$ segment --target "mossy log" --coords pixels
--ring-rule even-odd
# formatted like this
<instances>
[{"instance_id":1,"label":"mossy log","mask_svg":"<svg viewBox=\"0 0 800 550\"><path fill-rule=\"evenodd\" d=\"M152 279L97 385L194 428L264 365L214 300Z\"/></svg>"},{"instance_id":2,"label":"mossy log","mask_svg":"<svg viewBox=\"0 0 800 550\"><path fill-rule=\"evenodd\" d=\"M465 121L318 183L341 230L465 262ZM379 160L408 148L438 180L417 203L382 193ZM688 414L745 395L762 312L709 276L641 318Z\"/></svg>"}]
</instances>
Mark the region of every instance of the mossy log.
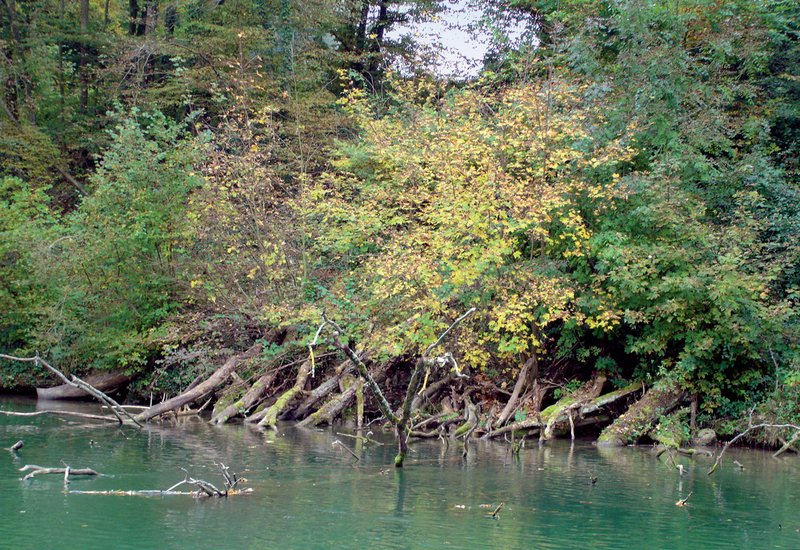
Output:
<instances>
[{"instance_id":1,"label":"mossy log","mask_svg":"<svg viewBox=\"0 0 800 550\"><path fill-rule=\"evenodd\" d=\"M312 366L310 359L301 364L299 368L295 383L291 388L280 395L273 405L263 411L263 417L258 423L259 426L264 426L275 427L277 423L278 418L290 404L295 397L302 391L310 374ZM253 421L249 418L248 421Z\"/></svg>"},{"instance_id":2,"label":"mossy log","mask_svg":"<svg viewBox=\"0 0 800 550\"><path fill-rule=\"evenodd\" d=\"M273 370L261 376L251 387L242 398L229 405L222 410L213 414L211 424L223 424L233 417L246 414L270 389L277 375L277 370Z\"/></svg>"},{"instance_id":3,"label":"mossy log","mask_svg":"<svg viewBox=\"0 0 800 550\"><path fill-rule=\"evenodd\" d=\"M322 400L326 398L339 387L341 378L343 374L350 370L352 364L349 359L339 364L334 370L333 375L328 378L312 391L294 412L295 418L306 418L313 411L315 406ZM366 359L366 354L360 352L361 357Z\"/></svg>"},{"instance_id":4,"label":"mossy log","mask_svg":"<svg viewBox=\"0 0 800 550\"><path fill-rule=\"evenodd\" d=\"M581 409L585 403L590 402L599 396L606 381L606 377L602 375L598 375L588 382L573 394L566 396L540 413L541 418L546 419L546 424L544 428L540 433L540 441L545 441L553 438L553 432L557 424L566 420L570 422L570 426L574 428L574 417L577 411Z\"/></svg>"},{"instance_id":5,"label":"mossy log","mask_svg":"<svg viewBox=\"0 0 800 550\"><path fill-rule=\"evenodd\" d=\"M649 432L661 416L669 412L679 405L687 397L685 392L673 386L661 383L655 386L648 391L622 415L602 431L597 442L598 447L617 447L636 442L643 436Z\"/></svg>"},{"instance_id":6,"label":"mossy log","mask_svg":"<svg viewBox=\"0 0 800 550\"><path fill-rule=\"evenodd\" d=\"M555 422L568 421L568 415L564 412L566 407L557 403L544 409L537 417L533 417L510 424L486 434L484 438L494 438L509 432L524 430L543 429L555 416ZM641 384L636 383L620 389L597 397L582 405L576 411L580 417L595 413L603 407L642 390Z\"/></svg>"},{"instance_id":7,"label":"mossy log","mask_svg":"<svg viewBox=\"0 0 800 550\"><path fill-rule=\"evenodd\" d=\"M298 423L302 427L315 426L330 423L337 417L347 408L351 406L356 395L356 385L352 385L340 394L332 398L316 411ZM389 368L389 364L382 364L373 374L374 380L378 383L382 383L386 378Z\"/></svg>"}]
</instances>

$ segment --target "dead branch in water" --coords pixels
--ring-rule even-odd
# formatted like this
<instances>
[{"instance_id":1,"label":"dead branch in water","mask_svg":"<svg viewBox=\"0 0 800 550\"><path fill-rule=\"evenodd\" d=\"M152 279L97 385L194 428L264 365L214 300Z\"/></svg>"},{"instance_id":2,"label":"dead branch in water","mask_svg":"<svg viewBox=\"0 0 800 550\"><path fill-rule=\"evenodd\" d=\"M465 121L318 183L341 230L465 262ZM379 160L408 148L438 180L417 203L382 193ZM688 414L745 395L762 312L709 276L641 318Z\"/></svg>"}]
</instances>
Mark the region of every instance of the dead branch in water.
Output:
<instances>
[{"instance_id":1,"label":"dead branch in water","mask_svg":"<svg viewBox=\"0 0 800 550\"><path fill-rule=\"evenodd\" d=\"M771 429L788 429L795 430L795 432L800 432L800 426L792 424L782 424L762 423L755 425L751 425L726 443L720 452L714 464L707 473L707 475L712 475L717 469L721 463L723 455L731 445L751 432L758 429L770 428Z\"/></svg>"},{"instance_id":2,"label":"dead branch in water","mask_svg":"<svg viewBox=\"0 0 800 550\"><path fill-rule=\"evenodd\" d=\"M113 399L101 391L74 375L69 378L56 368L40 357L37 353L33 358L22 358L4 354L0 354L0 358L16 361L25 362L31 362L38 366L43 366L60 378L64 383L84 391L97 399L102 403L106 404L117 418L119 424L124 424L123 415L138 426L141 427L140 423Z\"/></svg>"},{"instance_id":3,"label":"dead branch in water","mask_svg":"<svg viewBox=\"0 0 800 550\"><path fill-rule=\"evenodd\" d=\"M118 418L107 416L97 415L86 413L80 413L72 411L46 410L30 412L0 411L0 415L20 417L30 417L51 414L55 415L68 416L97 420L103 420L118 423Z\"/></svg>"},{"instance_id":4,"label":"dead branch in water","mask_svg":"<svg viewBox=\"0 0 800 550\"><path fill-rule=\"evenodd\" d=\"M76 469L68 466L61 468L51 468L34 465L26 465L19 469L20 472L30 472L21 479L24 480L29 480L38 475L57 474L64 474L65 483L70 475L102 476L102 474L90 468Z\"/></svg>"},{"instance_id":5,"label":"dead branch in water","mask_svg":"<svg viewBox=\"0 0 800 550\"><path fill-rule=\"evenodd\" d=\"M105 495L126 496L191 496L195 498L223 498L253 493L253 488L239 489L235 487L247 479L237 477L236 473L231 473L228 467L223 462L219 464L225 485L225 489L221 490L211 483L204 480L191 477L186 469L181 468L185 474L184 479L176 483L167 489L145 490L126 490L88 491L69 491L70 494ZM175 490L184 485L196 486L196 491L188 492Z\"/></svg>"}]
</instances>

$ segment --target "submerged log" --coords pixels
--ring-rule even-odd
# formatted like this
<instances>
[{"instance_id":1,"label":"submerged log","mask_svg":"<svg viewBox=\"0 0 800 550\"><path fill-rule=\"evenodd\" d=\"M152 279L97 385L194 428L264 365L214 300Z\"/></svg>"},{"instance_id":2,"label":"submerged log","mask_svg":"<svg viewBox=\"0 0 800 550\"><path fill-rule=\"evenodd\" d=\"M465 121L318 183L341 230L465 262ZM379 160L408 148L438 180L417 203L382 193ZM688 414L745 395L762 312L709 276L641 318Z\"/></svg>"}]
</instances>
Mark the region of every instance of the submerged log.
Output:
<instances>
[{"instance_id":1,"label":"submerged log","mask_svg":"<svg viewBox=\"0 0 800 550\"><path fill-rule=\"evenodd\" d=\"M648 433L652 427L662 415L669 412L679 405L686 397L686 392L673 386L663 385L656 385L644 394L642 398L633 405L623 414L601 432L597 442L598 447L617 447L636 442L642 435Z\"/></svg>"},{"instance_id":2,"label":"submerged log","mask_svg":"<svg viewBox=\"0 0 800 550\"><path fill-rule=\"evenodd\" d=\"M97 389L104 392L112 392L131 380L131 376L121 371L110 372L97 374L84 377L83 381ZM36 388L37 398L47 400L71 399L91 397L90 393L82 389L70 384L60 384L62 385L44 388Z\"/></svg>"},{"instance_id":3,"label":"submerged log","mask_svg":"<svg viewBox=\"0 0 800 550\"><path fill-rule=\"evenodd\" d=\"M135 417L137 421L143 422L180 408L200 399L211 392L228 378L233 371L241 362L259 355L263 347L261 343L257 343L247 350L231 357L216 371L207 379L193 388L177 396L156 405L150 407Z\"/></svg>"}]
</instances>

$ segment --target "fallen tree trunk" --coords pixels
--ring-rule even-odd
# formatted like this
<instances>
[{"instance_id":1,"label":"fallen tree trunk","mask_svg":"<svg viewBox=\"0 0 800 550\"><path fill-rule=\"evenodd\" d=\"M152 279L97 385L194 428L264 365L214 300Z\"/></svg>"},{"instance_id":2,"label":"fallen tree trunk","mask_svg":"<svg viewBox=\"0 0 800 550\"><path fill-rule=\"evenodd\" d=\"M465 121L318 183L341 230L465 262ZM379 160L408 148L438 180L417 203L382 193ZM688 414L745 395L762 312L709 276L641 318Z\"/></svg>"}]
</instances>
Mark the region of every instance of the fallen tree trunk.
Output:
<instances>
[{"instance_id":1,"label":"fallen tree trunk","mask_svg":"<svg viewBox=\"0 0 800 550\"><path fill-rule=\"evenodd\" d=\"M294 385L288 390L279 396L275 403L263 411L263 415L258 423L259 426L264 426L275 427L277 423L278 417L288 406L298 393L302 391L311 372L313 362L309 359L302 363L298 369L298 373ZM250 417L246 421L253 422L256 417Z\"/></svg>"},{"instance_id":2,"label":"fallen tree trunk","mask_svg":"<svg viewBox=\"0 0 800 550\"><path fill-rule=\"evenodd\" d=\"M618 447L637 442L641 435L646 434L662 415L674 409L685 399L686 395L684 391L672 386L656 385L645 393L642 398L633 405L623 414L601 432L597 442L598 447Z\"/></svg>"},{"instance_id":3,"label":"fallen tree trunk","mask_svg":"<svg viewBox=\"0 0 800 550\"><path fill-rule=\"evenodd\" d=\"M540 441L545 441L552 438L554 429L557 423L562 422L565 415L570 424L572 438L574 441L574 417L575 411L580 411L585 404L595 399L599 396L606 381L606 377L602 375L598 375L572 395L568 395L561 399L554 405L548 408L548 419L545 428L540 433ZM544 417L544 411L540 414Z\"/></svg>"},{"instance_id":4,"label":"fallen tree trunk","mask_svg":"<svg viewBox=\"0 0 800 550\"><path fill-rule=\"evenodd\" d=\"M339 387L340 380L343 374L348 371L352 364L349 359L337 366L334 370L334 374L327 379L316 388L309 395L294 412L296 418L305 419L312 411L314 406L320 401L324 399ZM360 353L361 357L366 359L366 353Z\"/></svg>"},{"instance_id":5,"label":"fallen tree trunk","mask_svg":"<svg viewBox=\"0 0 800 550\"><path fill-rule=\"evenodd\" d=\"M257 343L247 350L231 357L216 371L207 379L190 390L163 402L150 407L135 417L137 421L144 422L174 410L198 400L212 391L229 377L231 373L241 362L259 355L263 347L261 343Z\"/></svg>"},{"instance_id":6,"label":"fallen tree trunk","mask_svg":"<svg viewBox=\"0 0 800 550\"><path fill-rule=\"evenodd\" d=\"M585 416L596 412L605 406L636 393L642 389L641 385L637 383L600 396L581 406L577 411L580 416ZM514 423L510 424L499 429L486 434L483 438L494 438L509 432L521 430L542 429L546 427L557 407L553 405L542 411L538 417L533 417ZM562 407L557 414L556 422L568 421L568 416Z\"/></svg>"},{"instance_id":7,"label":"fallen tree trunk","mask_svg":"<svg viewBox=\"0 0 800 550\"><path fill-rule=\"evenodd\" d=\"M127 383L131 380L131 376L119 371L86 376L83 380L98 390L105 392L109 392L114 390ZM47 400L72 399L86 397L91 397L90 393L71 384L62 384L57 386L45 388L36 388L37 398Z\"/></svg>"},{"instance_id":8,"label":"fallen tree trunk","mask_svg":"<svg viewBox=\"0 0 800 550\"><path fill-rule=\"evenodd\" d=\"M333 422L345 409L351 405L356 395L357 385L353 384L340 394L331 399L316 411L299 422L299 426L303 427L320 425ZM382 364L372 375L376 383L382 383L386 378L389 368L388 364Z\"/></svg>"},{"instance_id":9,"label":"fallen tree trunk","mask_svg":"<svg viewBox=\"0 0 800 550\"><path fill-rule=\"evenodd\" d=\"M499 427L505 424L515 409L519 397L528 379L528 374L532 367L536 372L538 363L536 352L525 362L521 369L516 383L509 399L501 413L494 424L494 427ZM537 376L534 373L534 378Z\"/></svg>"},{"instance_id":10,"label":"fallen tree trunk","mask_svg":"<svg viewBox=\"0 0 800 550\"><path fill-rule=\"evenodd\" d=\"M277 370L273 369L260 377L251 387L242 398L224 408L222 411L216 412L212 415L211 423L217 425L226 423L230 419L239 415L245 415L269 390L277 375Z\"/></svg>"}]
</instances>

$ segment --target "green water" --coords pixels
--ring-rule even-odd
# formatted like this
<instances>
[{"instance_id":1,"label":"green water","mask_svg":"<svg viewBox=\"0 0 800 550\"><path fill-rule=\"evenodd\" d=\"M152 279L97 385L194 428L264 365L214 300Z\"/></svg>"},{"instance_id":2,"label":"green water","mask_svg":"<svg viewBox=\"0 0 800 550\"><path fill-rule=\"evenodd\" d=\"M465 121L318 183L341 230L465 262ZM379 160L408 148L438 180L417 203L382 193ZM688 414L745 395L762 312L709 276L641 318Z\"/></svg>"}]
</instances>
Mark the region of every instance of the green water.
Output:
<instances>
[{"instance_id":1,"label":"green water","mask_svg":"<svg viewBox=\"0 0 800 550\"><path fill-rule=\"evenodd\" d=\"M689 471L683 476L655 458L649 448L598 450L588 442L558 442L542 447L530 443L515 460L504 443L473 442L467 459L462 458L460 444L444 448L439 441L416 442L404 471L391 467L394 451L391 444L366 448L359 462L333 442L339 440L358 453L354 439L335 434L342 429L307 430L284 424L278 432L262 432L240 424L214 428L196 417L143 429L94 426L80 419L64 420L48 416L22 418L0 416L0 448L23 438L25 445L17 457L0 451L0 548L234 548L664 548L669 550L715 548L800 548L800 460L794 455L778 461L759 451L728 451L723 467L712 477L705 475L711 459L678 459ZM18 468L25 464L56 467L63 460L73 468L92 467L109 477L72 479L70 490L163 489L184 478L183 467L193 475L221 485L216 463L223 462L248 480L252 495L223 499L195 499L184 496L104 496L64 493L62 476L52 475L21 482ZM35 401L0 399L0 410L35 411ZM481 504L506 503L497 520L487 518ZM675 507L675 502L692 491L689 507ZM732 466L733 458L746 465L743 472ZM98 412L95 406L81 405L80 410Z\"/></svg>"}]
</instances>

